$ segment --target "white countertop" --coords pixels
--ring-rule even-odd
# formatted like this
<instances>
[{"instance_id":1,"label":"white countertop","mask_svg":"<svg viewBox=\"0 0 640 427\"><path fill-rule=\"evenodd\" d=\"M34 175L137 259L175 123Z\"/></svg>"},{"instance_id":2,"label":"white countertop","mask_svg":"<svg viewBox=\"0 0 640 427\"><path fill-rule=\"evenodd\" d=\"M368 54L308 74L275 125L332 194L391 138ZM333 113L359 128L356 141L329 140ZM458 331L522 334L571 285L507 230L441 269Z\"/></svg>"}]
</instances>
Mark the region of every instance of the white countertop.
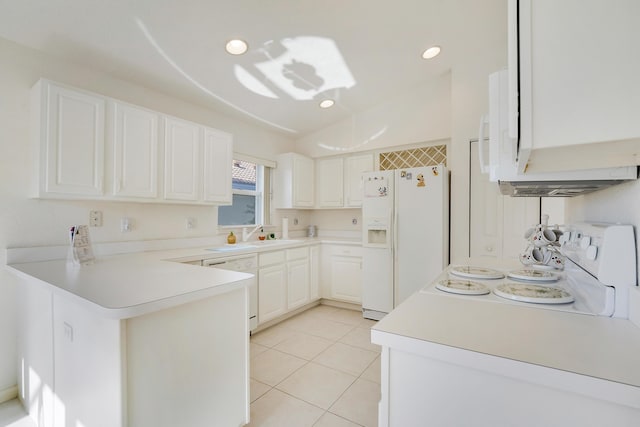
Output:
<instances>
[{"instance_id":1,"label":"white countertop","mask_svg":"<svg viewBox=\"0 0 640 427\"><path fill-rule=\"evenodd\" d=\"M122 319L133 317L223 293L246 286L252 275L244 273L201 267L164 260L165 252L153 252L141 254L122 255L102 258L89 265L78 266L70 265L64 260L58 260L12 264L7 267L26 280L34 281L44 286L49 286L56 292L74 299L105 317Z\"/></svg>"},{"instance_id":2,"label":"white countertop","mask_svg":"<svg viewBox=\"0 0 640 427\"><path fill-rule=\"evenodd\" d=\"M348 239L320 239L301 238L294 241L261 245L256 242L248 242L253 245L239 250L219 252L210 250L212 246L193 248L155 251L98 257L93 264L80 266L69 265L66 260L61 259L32 262L13 262L6 267L24 279L52 289L56 292L74 299L105 317L121 319L133 317L238 289L248 284L251 274L185 264L185 262L278 250L316 244L323 242L360 245L359 241ZM17 249L22 257L30 249ZM42 250L35 248L36 258Z\"/></svg>"},{"instance_id":3,"label":"white countertop","mask_svg":"<svg viewBox=\"0 0 640 427\"><path fill-rule=\"evenodd\" d=\"M503 304L480 303L445 295L416 293L373 327L374 331L397 335L410 339L419 340L561 370L640 387L640 329L627 320L554 311ZM384 338L378 338L376 343L384 345Z\"/></svg>"}]
</instances>

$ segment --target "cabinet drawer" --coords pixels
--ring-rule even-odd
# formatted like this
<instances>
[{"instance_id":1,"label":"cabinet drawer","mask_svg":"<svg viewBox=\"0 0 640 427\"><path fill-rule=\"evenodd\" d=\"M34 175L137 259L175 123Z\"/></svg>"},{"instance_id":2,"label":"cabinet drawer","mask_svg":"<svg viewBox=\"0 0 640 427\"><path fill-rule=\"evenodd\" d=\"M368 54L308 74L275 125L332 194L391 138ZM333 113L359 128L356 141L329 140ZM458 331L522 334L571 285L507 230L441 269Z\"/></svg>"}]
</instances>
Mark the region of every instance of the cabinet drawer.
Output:
<instances>
[{"instance_id":1,"label":"cabinet drawer","mask_svg":"<svg viewBox=\"0 0 640 427\"><path fill-rule=\"evenodd\" d=\"M298 248L292 249L287 249L286 252L286 258L288 261L291 260L299 259L308 258L308 247L302 247Z\"/></svg>"},{"instance_id":2,"label":"cabinet drawer","mask_svg":"<svg viewBox=\"0 0 640 427\"><path fill-rule=\"evenodd\" d=\"M354 256L358 257L362 256L363 251L361 246L347 245L335 245L332 244L328 245L323 245L323 252L327 255L350 256Z\"/></svg>"},{"instance_id":3,"label":"cabinet drawer","mask_svg":"<svg viewBox=\"0 0 640 427\"><path fill-rule=\"evenodd\" d=\"M273 264L284 263L286 259L285 255L285 251L277 251L261 253L259 255L259 267L267 266Z\"/></svg>"}]
</instances>

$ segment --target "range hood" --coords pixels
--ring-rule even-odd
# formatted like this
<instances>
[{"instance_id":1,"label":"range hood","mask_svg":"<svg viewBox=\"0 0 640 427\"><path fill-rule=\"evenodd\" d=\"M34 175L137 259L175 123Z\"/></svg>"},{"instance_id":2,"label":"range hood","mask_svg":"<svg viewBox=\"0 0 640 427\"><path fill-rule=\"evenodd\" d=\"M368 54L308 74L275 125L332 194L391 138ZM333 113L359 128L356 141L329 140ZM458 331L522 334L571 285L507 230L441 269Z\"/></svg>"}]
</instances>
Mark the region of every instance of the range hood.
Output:
<instances>
[{"instance_id":1,"label":"range hood","mask_svg":"<svg viewBox=\"0 0 640 427\"><path fill-rule=\"evenodd\" d=\"M638 178L638 166L611 167L594 169L545 172L520 172L517 166L518 148L518 138L511 135L518 133L510 128L508 101L508 72L504 70L491 74L489 84L489 99L490 103L489 114L481 119L479 133L479 156L481 172L489 174L489 181L497 182L501 193L505 195L520 197L570 197L585 194ZM489 128L488 147L484 132L487 124ZM575 156L581 156L578 151Z\"/></svg>"},{"instance_id":2,"label":"range hood","mask_svg":"<svg viewBox=\"0 0 640 427\"><path fill-rule=\"evenodd\" d=\"M636 167L632 167L632 177L617 179L590 179L572 180L568 181L564 180L550 180L530 180L526 175L521 177L526 180L508 181L498 181L500 191L503 195L507 195L515 197L571 197L585 194L625 182L636 179L637 175Z\"/></svg>"}]
</instances>

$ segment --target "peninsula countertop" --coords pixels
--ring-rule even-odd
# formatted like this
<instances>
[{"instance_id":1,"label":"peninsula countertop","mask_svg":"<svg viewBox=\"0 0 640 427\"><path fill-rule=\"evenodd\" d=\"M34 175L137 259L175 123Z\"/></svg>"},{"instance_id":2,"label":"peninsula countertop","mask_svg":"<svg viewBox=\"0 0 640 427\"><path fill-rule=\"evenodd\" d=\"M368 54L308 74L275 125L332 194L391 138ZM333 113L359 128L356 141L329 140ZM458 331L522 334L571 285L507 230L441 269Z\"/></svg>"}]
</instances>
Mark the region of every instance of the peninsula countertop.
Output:
<instances>
[{"instance_id":1,"label":"peninsula countertop","mask_svg":"<svg viewBox=\"0 0 640 427\"><path fill-rule=\"evenodd\" d=\"M69 264L66 260L56 260L11 264L6 267L25 280L38 282L41 286L50 286L54 291L74 299L90 309L100 312L104 317L125 319L223 293L246 286L247 279L254 277L250 274L196 266L168 260L167 255L172 255L175 251L158 251L135 254L120 255L98 258L93 264L78 266Z\"/></svg>"},{"instance_id":2,"label":"peninsula countertop","mask_svg":"<svg viewBox=\"0 0 640 427\"><path fill-rule=\"evenodd\" d=\"M59 259L30 262L14 262L7 265L9 270L23 279L51 287L54 291L67 296L108 318L126 319L234 290L246 286L254 275L213 268L204 268L186 263L192 261L250 254L324 243L334 243L360 245L356 239L303 238L284 241L250 242L231 248L224 245L149 251L97 257L93 264L79 266L71 265L64 259Z\"/></svg>"}]
</instances>

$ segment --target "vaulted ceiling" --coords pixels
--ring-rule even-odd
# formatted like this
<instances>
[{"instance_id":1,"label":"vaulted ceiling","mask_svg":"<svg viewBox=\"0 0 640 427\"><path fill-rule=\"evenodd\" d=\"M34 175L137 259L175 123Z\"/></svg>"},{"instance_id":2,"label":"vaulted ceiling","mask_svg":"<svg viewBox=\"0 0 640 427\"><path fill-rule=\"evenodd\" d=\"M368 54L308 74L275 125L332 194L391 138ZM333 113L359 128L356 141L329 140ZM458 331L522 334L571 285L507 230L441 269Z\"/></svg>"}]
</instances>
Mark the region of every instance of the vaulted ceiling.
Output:
<instances>
[{"instance_id":1,"label":"vaulted ceiling","mask_svg":"<svg viewBox=\"0 0 640 427\"><path fill-rule=\"evenodd\" d=\"M200 105L227 113L298 138L376 105L394 94L407 91L449 71L458 57L481 54L467 42L484 36L474 33L471 23L478 19L501 21L502 17L480 12L487 3L473 0L119 0L0 0L0 36L75 63L88 66L127 80ZM250 47L246 54L234 57L225 52L225 43L232 38L244 39ZM422 59L421 52L433 45L442 46L442 54L431 60ZM332 108L320 109L318 103L326 98L336 100Z\"/></svg>"}]
</instances>

